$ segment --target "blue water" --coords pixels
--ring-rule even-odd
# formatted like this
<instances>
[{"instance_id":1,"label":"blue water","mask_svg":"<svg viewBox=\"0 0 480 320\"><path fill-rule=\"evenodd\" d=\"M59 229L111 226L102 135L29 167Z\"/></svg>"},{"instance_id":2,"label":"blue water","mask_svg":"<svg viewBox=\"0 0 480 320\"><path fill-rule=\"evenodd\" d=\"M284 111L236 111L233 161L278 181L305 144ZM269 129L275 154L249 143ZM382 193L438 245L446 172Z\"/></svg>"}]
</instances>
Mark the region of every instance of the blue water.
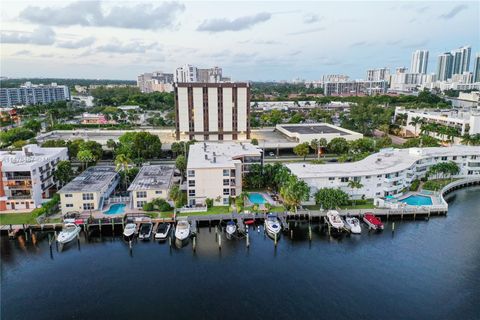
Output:
<instances>
[{"instance_id":1,"label":"blue water","mask_svg":"<svg viewBox=\"0 0 480 320\"><path fill-rule=\"evenodd\" d=\"M37 232L36 243L21 237L14 241L3 235L0 242L0 318L20 320L93 319L124 319L201 320L205 319L254 320L326 319L379 320L448 320L453 319L478 320L480 313L480 243L479 238L480 218L480 186L448 193L449 212L447 216L424 219L395 221L395 233L391 221L385 221L385 231L371 232L363 225L362 234L329 238L327 229L314 224L312 230L312 242L308 241L308 222L293 224L293 241L288 233L283 233L276 247L271 239L263 234L263 225L250 230L250 248L246 248L246 239L229 239L221 232L222 248L218 250L218 236L214 228L199 227L195 253L190 240L183 248L169 247L169 242L143 241L134 242L130 251L119 230L113 238L107 225L101 238L98 233L88 237L83 230L79 240L69 243L61 253L54 246L50 252L47 234Z\"/></svg>"},{"instance_id":2,"label":"blue water","mask_svg":"<svg viewBox=\"0 0 480 320\"><path fill-rule=\"evenodd\" d=\"M103 213L105 214L121 214L125 212L125 204L112 204L108 210Z\"/></svg>"},{"instance_id":3,"label":"blue water","mask_svg":"<svg viewBox=\"0 0 480 320\"><path fill-rule=\"evenodd\" d=\"M417 195L413 195L401 200L398 201L405 203L409 205L416 206L425 206L432 205L432 201L430 197Z\"/></svg>"},{"instance_id":4,"label":"blue water","mask_svg":"<svg viewBox=\"0 0 480 320\"><path fill-rule=\"evenodd\" d=\"M251 203L252 202L254 204L262 204L266 203L266 201L262 194L256 193L249 193L248 197Z\"/></svg>"}]
</instances>

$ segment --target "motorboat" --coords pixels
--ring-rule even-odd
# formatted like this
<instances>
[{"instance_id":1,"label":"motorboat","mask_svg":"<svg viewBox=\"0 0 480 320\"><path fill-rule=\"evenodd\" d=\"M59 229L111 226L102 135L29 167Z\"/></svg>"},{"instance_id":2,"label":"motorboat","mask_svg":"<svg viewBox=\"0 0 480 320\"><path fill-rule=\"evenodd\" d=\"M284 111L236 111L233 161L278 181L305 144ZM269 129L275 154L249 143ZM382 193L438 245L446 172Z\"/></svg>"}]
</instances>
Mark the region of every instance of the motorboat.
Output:
<instances>
[{"instance_id":1,"label":"motorboat","mask_svg":"<svg viewBox=\"0 0 480 320\"><path fill-rule=\"evenodd\" d=\"M281 226L280 222L277 217L277 216L271 214L267 216L265 223L265 229L268 235L274 238L279 236L281 230Z\"/></svg>"},{"instance_id":2,"label":"motorboat","mask_svg":"<svg viewBox=\"0 0 480 320\"><path fill-rule=\"evenodd\" d=\"M331 227L339 230L343 229L345 225L338 212L339 211L333 210L329 210L327 213L327 220Z\"/></svg>"},{"instance_id":3,"label":"motorboat","mask_svg":"<svg viewBox=\"0 0 480 320\"><path fill-rule=\"evenodd\" d=\"M361 227L359 219L354 217L346 217L345 220L345 226L351 233L356 234L360 234L361 232Z\"/></svg>"},{"instance_id":4,"label":"motorboat","mask_svg":"<svg viewBox=\"0 0 480 320\"><path fill-rule=\"evenodd\" d=\"M135 236L137 225L134 223L127 223L124 228L123 235L126 240L130 240Z\"/></svg>"},{"instance_id":5,"label":"motorboat","mask_svg":"<svg viewBox=\"0 0 480 320\"><path fill-rule=\"evenodd\" d=\"M231 236L232 235L237 231L237 227L235 222L233 221L229 221L228 223L227 221L226 232L227 234Z\"/></svg>"},{"instance_id":6,"label":"motorboat","mask_svg":"<svg viewBox=\"0 0 480 320\"><path fill-rule=\"evenodd\" d=\"M180 241L186 240L189 237L190 233L190 225L187 220L181 220L177 222L177 224L175 232L175 237Z\"/></svg>"},{"instance_id":7,"label":"motorboat","mask_svg":"<svg viewBox=\"0 0 480 320\"><path fill-rule=\"evenodd\" d=\"M363 221L368 225L370 229L377 230L383 230L384 228L384 226L380 219L377 217L372 213L366 213L363 217Z\"/></svg>"},{"instance_id":8,"label":"motorboat","mask_svg":"<svg viewBox=\"0 0 480 320\"><path fill-rule=\"evenodd\" d=\"M156 229L154 238L157 240L166 240L169 234L171 227L170 223L160 223L159 225L158 223L157 229Z\"/></svg>"},{"instance_id":9,"label":"motorboat","mask_svg":"<svg viewBox=\"0 0 480 320\"><path fill-rule=\"evenodd\" d=\"M65 223L63 227L61 232L59 233L57 237L57 241L61 244L65 244L75 239L79 234L81 230L80 226L77 225L73 223Z\"/></svg>"},{"instance_id":10,"label":"motorboat","mask_svg":"<svg viewBox=\"0 0 480 320\"><path fill-rule=\"evenodd\" d=\"M147 222L141 224L139 232L139 239L144 240L150 240L151 234L152 234L153 224L152 222Z\"/></svg>"}]
</instances>

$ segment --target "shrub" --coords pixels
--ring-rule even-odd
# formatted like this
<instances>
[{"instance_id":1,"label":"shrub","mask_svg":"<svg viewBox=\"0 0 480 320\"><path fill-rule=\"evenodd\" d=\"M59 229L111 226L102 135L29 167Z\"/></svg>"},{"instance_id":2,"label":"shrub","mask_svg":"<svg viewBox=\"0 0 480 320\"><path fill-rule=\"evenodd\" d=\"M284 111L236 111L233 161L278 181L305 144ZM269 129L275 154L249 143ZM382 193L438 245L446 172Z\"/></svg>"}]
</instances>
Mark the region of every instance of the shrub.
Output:
<instances>
[{"instance_id":1,"label":"shrub","mask_svg":"<svg viewBox=\"0 0 480 320\"><path fill-rule=\"evenodd\" d=\"M158 209L159 211L163 212L170 211L172 208L168 202L163 199L159 198L156 199L152 201L152 205Z\"/></svg>"},{"instance_id":2,"label":"shrub","mask_svg":"<svg viewBox=\"0 0 480 320\"><path fill-rule=\"evenodd\" d=\"M213 204L214 200L210 198L207 198L205 201L207 208L209 208L213 206Z\"/></svg>"},{"instance_id":3,"label":"shrub","mask_svg":"<svg viewBox=\"0 0 480 320\"><path fill-rule=\"evenodd\" d=\"M153 203L149 202L148 202L146 203L142 206L142 209L145 211L154 211L154 207Z\"/></svg>"},{"instance_id":4,"label":"shrub","mask_svg":"<svg viewBox=\"0 0 480 320\"><path fill-rule=\"evenodd\" d=\"M420 181L417 179L413 181L410 187L410 191L417 191L419 187Z\"/></svg>"}]
</instances>

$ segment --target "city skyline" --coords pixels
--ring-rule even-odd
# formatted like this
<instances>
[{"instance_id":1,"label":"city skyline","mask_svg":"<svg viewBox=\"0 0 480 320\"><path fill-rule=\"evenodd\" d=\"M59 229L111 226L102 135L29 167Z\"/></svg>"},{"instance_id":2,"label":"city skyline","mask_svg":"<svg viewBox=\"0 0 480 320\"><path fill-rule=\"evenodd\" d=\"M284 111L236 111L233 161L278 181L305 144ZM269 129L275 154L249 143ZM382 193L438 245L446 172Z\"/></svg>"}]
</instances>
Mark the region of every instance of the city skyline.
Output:
<instances>
[{"instance_id":1,"label":"city skyline","mask_svg":"<svg viewBox=\"0 0 480 320\"><path fill-rule=\"evenodd\" d=\"M304 2L300 7L292 2L248 2L248 6L237 3L185 2L136 3L88 2L34 3L22 1L9 3L9 11L2 10L1 17L2 46L1 51L2 77L39 77L133 79L139 74L156 70L173 73L176 68L185 64L220 66L235 80L242 81L290 80L297 77L312 80L320 79L323 74L346 74L355 79L365 78L366 69L387 67L393 70L401 66L409 67L412 53L416 50L429 50L428 73L435 73L438 55L466 45L472 45L471 71L478 48L479 32L475 25L480 9L480 4L472 2L412 2L397 3L389 1L368 3L352 2ZM352 10L343 10L346 4ZM285 25L285 18L292 23ZM440 30L449 30L448 35ZM379 23L386 27L378 28Z\"/></svg>"}]
</instances>

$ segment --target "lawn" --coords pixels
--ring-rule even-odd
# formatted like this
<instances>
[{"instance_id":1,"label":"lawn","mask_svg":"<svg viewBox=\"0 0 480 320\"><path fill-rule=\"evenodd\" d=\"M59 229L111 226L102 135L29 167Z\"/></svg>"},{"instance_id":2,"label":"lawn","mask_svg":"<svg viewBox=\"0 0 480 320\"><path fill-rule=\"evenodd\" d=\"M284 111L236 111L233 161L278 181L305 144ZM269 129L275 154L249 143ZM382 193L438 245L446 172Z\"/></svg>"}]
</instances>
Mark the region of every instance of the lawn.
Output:
<instances>
[{"instance_id":1,"label":"lawn","mask_svg":"<svg viewBox=\"0 0 480 320\"><path fill-rule=\"evenodd\" d=\"M270 212L284 212L285 210L286 209L282 206L273 206L267 211ZM245 211L254 212L253 207L254 206L249 206L242 209ZM256 211L260 212L262 211L258 210Z\"/></svg>"},{"instance_id":2,"label":"lawn","mask_svg":"<svg viewBox=\"0 0 480 320\"><path fill-rule=\"evenodd\" d=\"M19 224L37 224L36 220L32 215L31 213L14 213L10 214L0 214L0 225Z\"/></svg>"},{"instance_id":3,"label":"lawn","mask_svg":"<svg viewBox=\"0 0 480 320\"><path fill-rule=\"evenodd\" d=\"M349 201L350 203L346 205L340 206L338 206L342 209L374 209L375 207L373 203L373 199L368 199L364 200L357 200L357 204L351 201ZM308 205L303 207L307 208L309 210L319 210L321 206L317 205Z\"/></svg>"},{"instance_id":4,"label":"lawn","mask_svg":"<svg viewBox=\"0 0 480 320\"><path fill-rule=\"evenodd\" d=\"M230 207L228 206L212 206L205 212L192 212L178 213L177 216L194 216L209 215L222 214L226 214L230 213Z\"/></svg>"}]
</instances>

